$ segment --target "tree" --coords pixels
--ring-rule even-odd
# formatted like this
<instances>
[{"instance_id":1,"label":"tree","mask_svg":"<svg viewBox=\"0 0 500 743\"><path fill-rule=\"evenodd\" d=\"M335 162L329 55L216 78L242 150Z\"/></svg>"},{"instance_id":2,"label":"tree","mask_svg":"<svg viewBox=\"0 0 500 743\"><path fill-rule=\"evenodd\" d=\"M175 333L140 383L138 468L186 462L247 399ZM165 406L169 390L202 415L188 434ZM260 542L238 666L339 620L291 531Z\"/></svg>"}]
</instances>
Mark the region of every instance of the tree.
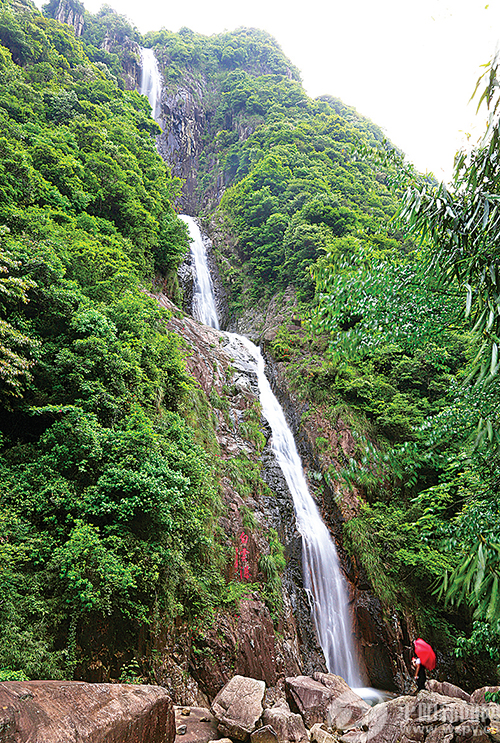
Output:
<instances>
[{"instance_id":1,"label":"tree","mask_svg":"<svg viewBox=\"0 0 500 743\"><path fill-rule=\"evenodd\" d=\"M29 301L28 291L36 286L34 281L16 275L21 263L15 260L5 250L0 250L0 397L4 399L4 404L9 404L5 399L13 396L17 397L21 395L24 385L32 379L30 368L34 365L33 353L38 345L37 341L25 334L5 318L19 302L25 304ZM0 237L6 235L9 230L4 226L0 226Z\"/></svg>"},{"instance_id":2,"label":"tree","mask_svg":"<svg viewBox=\"0 0 500 743\"><path fill-rule=\"evenodd\" d=\"M499 348L500 338L500 120L498 89L499 85L498 74L500 59L495 57L479 80L476 89L486 80L486 86L480 98L478 108L485 101L490 112L490 119L485 133L479 144L468 153L464 150L457 152L453 178L450 188L443 183L438 186L416 184L408 187L400 217L408 221L413 232L424 240L431 241L434 248L430 265L431 270L438 272L447 286L455 279L464 290L466 315L471 318L474 333L481 342L471 374L479 382L485 379L491 381L500 368Z\"/></svg>"},{"instance_id":3,"label":"tree","mask_svg":"<svg viewBox=\"0 0 500 743\"><path fill-rule=\"evenodd\" d=\"M490 115L485 133L478 145L469 152L462 150L456 154L453 180L450 186L413 185L407 191L400 216L408 221L414 234L433 245L429 268L439 274L446 287L457 281L465 295L465 315L471 319L472 331L479 346L467 380L475 382L476 397L488 395L494 399L487 415L479 420L476 444L486 441L489 445L489 480L492 487L486 498L470 496L466 506L454 521L454 532L448 541L450 549L459 549L459 565L445 574L440 589L446 600L457 605L467 604L473 611L474 618L489 625L490 634L497 632L500 615L498 596L500 573L500 546L498 542L497 517L494 530L478 518L478 510L497 513L498 507L495 494L498 490L498 461L500 410L497 377L500 366L499 352L500 338L500 104L499 57L495 56L479 79L473 97L484 86L477 109L485 102ZM457 527L462 533L462 539L457 541Z\"/></svg>"}]
</instances>

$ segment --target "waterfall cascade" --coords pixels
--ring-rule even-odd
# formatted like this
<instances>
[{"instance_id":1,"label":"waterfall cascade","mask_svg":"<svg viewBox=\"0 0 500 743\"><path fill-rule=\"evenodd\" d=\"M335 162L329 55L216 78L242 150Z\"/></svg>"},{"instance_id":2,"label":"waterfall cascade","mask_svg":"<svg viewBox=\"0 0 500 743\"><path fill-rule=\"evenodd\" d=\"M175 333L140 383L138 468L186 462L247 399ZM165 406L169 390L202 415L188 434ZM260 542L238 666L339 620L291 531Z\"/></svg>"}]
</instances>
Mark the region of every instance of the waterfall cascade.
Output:
<instances>
[{"instance_id":1,"label":"waterfall cascade","mask_svg":"<svg viewBox=\"0 0 500 743\"><path fill-rule=\"evenodd\" d=\"M161 78L156 58L153 50L148 48L141 48L141 78L140 93L148 98L152 111L152 115L155 121L159 124L160 110L161 86Z\"/></svg>"},{"instance_id":2,"label":"waterfall cascade","mask_svg":"<svg viewBox=\"0 0 500 743\"><path fill-rule=\"evenodd\" d=\"M272 448L284 475L293 498L297 524L302 537L303 549L303 580L310 599L312 616L329 671L342 676L351 687L362 687L361 675L355 658L345 582L341 572L336 548L329 532L309 491L299 455L282 409L272 391L265 374L265 365L259 348L242 336L227 334L235 356L255 364L263 413L272 429ZM192 217L181 215L181 219L187 223L192 241L191 251L194 261L196 274L192 308L194 317L206 325L219 329L212 282L208 268L205 248L199 228ZM141 52L142 66L141 93L148 96L154 118L157 122L160 114L161 78L156 58L152 49L142 48Z\"/></svg>"},{"instance_id":3,"label":"waterfall cascade","mask_svg":"<svg viewBox=\"0 0 500 743\"><path fill-rule=\"evenodd\" d=\"M192 237L191 252L195 266L195 276L192 311L193 317L208 326L219 329L219 325L212 282L207 263L206 252L201 233L195 221L192 217L184 215L179 216L188 226L191 239Z\"/></svg>"},{"instance_id":4,"label":"waterfall cascade","mask_svg":"<svg viewBox=\"0 0 500 743\"><path fill-rule=\"evenodd\" d=\"M362 687L361 676L355 658L345 582L341 572L336 547L309 491L299 455L282 409L272 391L265 374L265 364L259 348L245 337L227 333L235 357L250 357L256 367L263 413L272 430L272 447L284 475L293 498L298 528L302 536L304 585L309 594L313 619L329 671L343 677L351 687ZM200 309L197 319L218 328L211 322L215 308L211 283L202 277L205 273L209 276L203 242L198 226L192 218L181 217L188 225L195 249L199 252L195 268L198 272L198 260L202 265L199 280L200 292L212 292L212 298L204 297L198 305ZM208 314L204 313L209 305Z\"/></svg>"}]
</instances>

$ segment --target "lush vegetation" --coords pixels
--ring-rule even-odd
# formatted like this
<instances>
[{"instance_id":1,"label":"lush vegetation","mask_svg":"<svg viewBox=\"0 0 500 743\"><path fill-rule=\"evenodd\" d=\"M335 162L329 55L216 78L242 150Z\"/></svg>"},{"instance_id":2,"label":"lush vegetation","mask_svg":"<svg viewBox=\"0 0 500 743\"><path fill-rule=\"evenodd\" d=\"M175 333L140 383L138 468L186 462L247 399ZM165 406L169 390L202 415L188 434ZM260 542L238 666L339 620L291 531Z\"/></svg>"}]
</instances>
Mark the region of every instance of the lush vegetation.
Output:
<instances>
[{"instance_id":1,"label":"lush vegetation","mask_svg":"<svg viewBox=\"0 0 500 743\"><path fill-rule=\"evenodd\" d=\"M285 325L270 346L275 356L287 364L290 382L334 427L339 418L349 421L357 437L357 452L338 469L333 463L325 473L326 482L359 487L367 500L357 516L345 525L347 545L385 603L416 614L421 629L441 647L453 647L457 658L467 658L462 681L482 672L492 674L491 663L498 663L499 605L498 495L500 480L498 444L499 395L498 390L498 113L484 141L469 155L457 155L455 180L448 189L418 175L398 154L376 144L371 157L374 167L388 165L387 178L397 194L407 189L390 228L394 236L406 232L406 241L389 240L382 230L371 233L355 215L342 233L330 232L319 253L301 266L304 279L314 281L315 297L294 311L302 318L302 330ZM246 236L229 199L241 199L241 213L246 219L250 190L245 197L244 180L234 186L220 206L228 209L237 235ZM292 274L285 275L287 264L283 252L274 268L297 287L299 298L306 299L301 281ZM351 150L351 158L365 165L367 149L362 137ZM496 65L487 90L496 91ZM292 241L291 250L300 252L300 241ZM271 184L279 170L275 162Z\"/></svg>"},{"instance_id":2,"label":"lush vegetation","mask_svg":"<svg viewBox=\"0 0 500 743\"><path fill-rule=\"evenodd\" d=\"M118 676L119 664L114 652L133 652L141 626L154 638L175 617L193 617L219 602L223 581L214 525L219 508L212 463L179 411L191 386L177 338L165 330L168 314L143 292L155 270L173 276L188 244L184 225L178 220L172 204L180 187L157 155L153 135L158 131L144 99L135 92L124 92L102 61L96 62L70 28L43 16L28 3L0 4L0 234L0 532L0 666L3 676L56 677L82 673L97 657Z\"/></svg>"}]
</instances>

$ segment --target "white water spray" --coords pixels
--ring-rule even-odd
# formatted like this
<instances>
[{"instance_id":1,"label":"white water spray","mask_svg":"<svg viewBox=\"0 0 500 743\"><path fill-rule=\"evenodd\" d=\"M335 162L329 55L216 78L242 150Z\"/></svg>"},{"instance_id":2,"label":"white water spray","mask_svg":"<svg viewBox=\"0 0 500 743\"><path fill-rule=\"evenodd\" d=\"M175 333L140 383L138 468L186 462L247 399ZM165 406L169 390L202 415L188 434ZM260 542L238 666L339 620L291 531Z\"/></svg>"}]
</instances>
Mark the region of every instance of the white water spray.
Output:
<instances>
[{"instance_id":1,"label":"white water spray","mask_svg":"<svg viewBox=\"0 0 500 743\"><path fill-rule=\"evenodd\" d=\"M153 50L148 48L141 48L141 78L140 93L148 98L152 111L152 118L159 124L160 110L161 84L161 78L156 57Z\"/></svg>"},{"instance_id":2,"label":"white water spray","mask_svg":"<svg viewBox=\"0 0 500 743\"><path fill-rule=\"evenodd\" d=\"M351 687L361 687L362 683L354 652L346 589L335 545L308 488L302 465L293 436L286 421L283 411L271 389L265 373L265 363L259 348L243 336L228 333L232 354L248 364L248 355L256 366L262 409L272 431L272 447L292 495L298 528L302 536L304 584L310 598L312 616L329 671L343 677ZM197 319L213 327L219 328L216 312L212 286L206 260L206 253L198 226L192 217L180 216L188 224L193 243L192 249L198 278L197 289L201 295L198 301Z\"/></svg>"},{"instance_id":3,"label":"white water spray","mask_svg":"<svg viewBox=\"0 0 500 743\"><path fill-rule=\"evenodd\" d=\"M180 219L188 225L190 237L192 238L191 248L191 252L195 265L195 282L192 307L193 317L208 326L219 329L219 323L215 304L215 300L212 281L208 267L205 247L200 230L194 219L186 215L180 215Z\"/></svg>"}]
</instances>

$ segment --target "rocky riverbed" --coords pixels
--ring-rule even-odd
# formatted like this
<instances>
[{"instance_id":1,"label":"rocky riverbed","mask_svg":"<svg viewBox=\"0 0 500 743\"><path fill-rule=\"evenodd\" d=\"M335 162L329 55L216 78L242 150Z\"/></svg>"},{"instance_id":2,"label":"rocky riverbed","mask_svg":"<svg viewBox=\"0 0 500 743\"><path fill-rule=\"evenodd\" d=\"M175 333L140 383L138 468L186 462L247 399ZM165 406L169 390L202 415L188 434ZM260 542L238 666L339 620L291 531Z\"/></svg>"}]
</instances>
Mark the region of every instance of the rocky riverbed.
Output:
<instances>
[{"instance_id":1,"label":"rocky riverbed","mask_svg":"<svg viewBox=\"0 0 500 743\"><path fill-rule=\"evenodd\" d=\"M500 687L484 687L470 694L449 683L430 680L426 689L416 694L398 696L371 706L338 675L316 672L311 676L288 677L280 687L268 688L263 680L235 675L221 688L208 707L173 706L168 689L145 685L99 684L59 681L0 682L0 743L175 743L309 743L475 743L500 743L500 705L486 701L486 691L498 691Z\"/></svg>"}]
</instances>

